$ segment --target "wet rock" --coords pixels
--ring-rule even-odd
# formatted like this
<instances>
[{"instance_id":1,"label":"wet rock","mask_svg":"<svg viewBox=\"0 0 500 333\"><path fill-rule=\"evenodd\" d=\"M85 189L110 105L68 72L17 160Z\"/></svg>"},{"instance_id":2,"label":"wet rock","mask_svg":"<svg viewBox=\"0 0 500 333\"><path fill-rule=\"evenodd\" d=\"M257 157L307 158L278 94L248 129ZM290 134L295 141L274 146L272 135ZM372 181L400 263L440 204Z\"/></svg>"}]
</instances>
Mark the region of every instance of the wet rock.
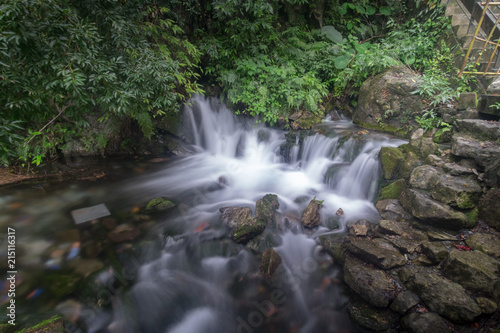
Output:
<instances>
[{"instance_id":1,"label":"wet rock","mask_svg":"<svg viewBox=\"0 0 500 333\"><path fill-rule=\"evenodd\" d=\"M156 197L158 198L151 199L146 205L145 209L146 211L155 212L161 212L169 210L175 207L177 205L176 204L169 200L165 198L161 197Z\"/></svg>"},{"instance_id":2,"label":"wet rock","mask_svg":"<svg viewBox=\"0 0 500 333\"><path fill-rule=\"evenodd\" d=\"M398 179L398 180L390 184L382 189L380 193L379 200L394 199L398 199L400 195L406 188L406 181L403 179Z\"/></svg>"},{"instance_id":3,"label":"wet rock","mask_svg":"<svg viewBox=\"0 0 500 333\"><path fill-rule=\"evenodd\" d=\"M407 221L411 219L411 215L407 212L405 210L402 206L399 200L393 199L388 199L386 200L382 200L377 202L376 207L378 211L382 218L386 220Z\"/></svg>"},{"instance_id":4,"label":"wet rock","mask_svg":"<svg viewBox=\"0 0 500 333\"><path fill-rule=\"evenodd\" d=\"M250 240L245 246L248 249L257 254L261 254L268 249L281 245L279 237L270 232L266 232L266 231L261 234Z\"/></svg>"},{"instance_id":5,"label":"wet rock","mask_svg":"<svg viewBox=\"0 0 500 333\"><path fill-rule=\"evenodd\" d=\"M344 280L346 284L366 301L372 305L379 307L387 307L397 295L399 293L400 287L396 280L382 270L375 268L371 268L351 256L347 256L344 266Z\"/></svg>"},{"instance_id":6,"label":"wet rock","mask_svg":"<svg viewBox=\"0 0 500 333\"><path fill-rule=\"evenodd\" d=\"M500 189L490 189L481 199L479 203L479 217L491 227L495 228L496 230L500 231L500 205L498 204L500 201Z\"/></svg>"},{"instance_id":7,"label":"wet rock","mask_svg":"<svg viewBox=\"0 0 500 333\"><path fill-rule=\"evenodd\" d=\"M121 224L107 234L108 238L114 243L120 243L128 241L131 241L137 238L140 234L140 233L139 229L131 225L127 224Z\"/></svg>"},{"instance_id":8,"label":"wet rock","mask_svg":"<svg viewBox=\"0 0 500 333\"><path fill-rule=\"evenodd\" d=\"M417 295L410 291L404 291L399 293L391 304L390 309L401 314L402 315L404 314L410 309L416 305L420 302L420 298Z\"/></svg>"},{"instance_id":9,"label":"wet rock","mask_svg":"<svg viewBox=\"0 0 500 333\"><path fill-rule=\"evenodd\" d=\"M447 332L451 332L450 328L449 328L444 319L435 313L429 312L423 313L413 313L409 314L402 319L402 326L405 332L414 333L428 333Z\"/></svg>"},{"instance_id":10,"label":"wet rock","mask_svg":"<svg viewBox=\"0 0 500 333\"><path fill-rule=\"evenodd\" d=\"M382 309L373 307L361 301L352 300L348 305L347 309L350 318L353 322L361 327L374 331L378 332L383 331L385 332L399 320L399 316L395 313L387 309Z\"/></svg>"},{"instance_id":11,"label":"wet rock","mask_svg":"<svg viewBox=\"0 0 500 333\"><path fill-rule=\"evenodd\" d=\"M383 177L387 180L396 178L400 170L405 157L403 153L400 149L393 147L382 147L380 151L380 159L382 167Z\"/></svg>"},{"instance_id":12,"label":"wet rock","mask_svg":"<svg viewBox=\"0 0 500 333\"><path fill-rule=\"evenodd\" d=\"M256 218L250 218L232 230L231 235L232 239L237 243L245 244L249 242L249 241L263 232L266 226L263 220Z\"/></svg>"},{"instance_id":13,"label":"wet rock","mask_svg":"<svg viewBox=\"0 0 500 333\"><path fill-rule=\"evenodd\" d=\"M335 261L341 264L344 264L346 257L346 247L344 241L346 235L340 234L330 234L324 235L319 236L319 240L325 251L333 257Z\"/></svg>"},{"instance_id":14,"label":"wet rock","mask_svg":"<svg viewBox=\"0 0 500 333\"><path fill-rule=\"evenodd\" d=\"M496 235L484 233L475 233L469 237L466 241L466 243L471 249L480 251L495 257L500 258L500 237Z\"/></svg>"},{"instance_id":15,"label":"wet rock","mask_svg":"<svg viewBox=\"0 0 500 333\"><path fill-rule=\"evenodd\" d=\"M443 272L446 277L460 284L467 289L473 291L480 292L493 296L496 300L500 300L500 262L479 251L466 251L452 250L449 255L443 266Z\"/></svg>"},{"instance_id":16,"label":"wet rock","mask_svg":"<svg viewBox=\"0 0 500 333\"><path fill-rule=\"evenodd\" d=\"M400 266L405 265L407 261L405 257L394 246L384 239L380 238L370 240L366 239L350 237L346 239L346 247L349 252L366 261L383 269L388 269Z\"/></svg>"},{"instance_id":17,"label":"wet rock","mask_svg":"<svg viewBox=\"0 0 500 333\"><path fill-rule=\"evenodd\" d=\"M498 305L493 301L487 298L483 297L477 297L476 300L481 309L482 313L487 314L491 314L498 310Z\"/></svg>"},{"instance_id":18,"label":"wet rock","mask_svg":"<svg viewBox=\"0 0 500 333\"><path fill-rule=\"evenodd\" d=\"M236 227L241 223L246 221L252 217L252 211L250 207L223 207L219 209L222 215L222 222L227 225L231 229Z\"/></svg>"},{"instance_id":19,"label":"wet rock","mask_svg":"<svg viewBox=\"0 0 500 333\"><path fill-rule=\"evenodd\" d=\"M414 169L410 176L409 183L411 187L421 189L428 190L433 188L439 183L442 172L437 168L433 166L428 165L424 165L418 167Z\"/></svg>"},{"instance_id":20,"label":"wet rock","mask_svg":"<svg viewBox=\"0 0 500 333\"><path fill-rule=\"evenodd\" d=\"M416 293L425 303L431 310L457 323L471 322L481 314L481 310L474 300L471 299L460 284L444 279L432 271L424 270L419 271L414 271L411 276L407 276L406 286ZM403 279L402 275L399 276Z\"/></svg>"},{"instance_id":21,"label":"wet rock","mask_svg":"<svg viewBox=\"0 0 500 333\"><path fill-rule=\"evenodd\" d=\"M482 192L482 189L478 182L468 178L450 176L445 174L440 177L438 184L431 190L431 196L435 199L441 202L460 209L470 209L475 207Z\"/></svg>"},{"instance_id":22,"label":"wet rock","mask_svg":"<svg viewBox=\"0 0 500 333\"><path fill-rule=\"evenodd\" d=\"M41 333L45 332L58 333L64 333L65 331L63 318L59 315L56 315L46 320L44 320L33 326L22 330L23 333Z\"/></svg>"},{"instance_id":23,"label":"wet rock","mask_svg":"<svg viewBox=\"0 0 500 333\"><path fill-rule=\"evenodd\" d=\"M282 263L282 259L280 256L274 249L270 248L270 249L265 250L262 255L261 263L260 264L259 271L264 277L268 279L271 278L274 273L281 264Z\"/></svg>"},{"instance_id":24,"label":"wet rock","mask_svg":"<svg viewBox=\"0 0 500 333\"><path fill-rule=\"evenodd\" d=\"M371 232L372 231L371 224L369 221L365 220L357 220L349 229L349 235L354 236L360 237L364 237L368 236Z\"/></svg>"},{"instance_id":25,"label":"wet rock","mask_svg":"<svg viewBox=\"0 0 500 333\"><path fill-rule=\"evenodd\" d=\"M401 168L400 176L405 179L409 179L409 178L411 174L414 169L422 164L417 154L410 150L407 151L406 156Z\"/></svg>"},{"instance_id":26,"label":"wet rock","mask_svg":"<svg viewBox=\"0 0 500 333\"><path fill-rule=\"evenodd\" d=\"M279 206L278 196L274 194L266 194L263 198L259 199L256 203L255 213L257 218L261 220L265 225L270 227L270 228L275 230L279 230L278 221L276 217L277 210Z\"/></svg>"},{"instance_id":27,"label":"wet rock","mask_svg":"<svg viewBox=\"0 0 500 333\"><path fill-rule=\"evenodd\" d=\"M422 245L422 251L423 253L432 263L437 264L441 262L443 260L448 256L448 252L446 248L443 244L436 242L424 242Z\"/></svg>"},{"instance_id":28,"label":"wet rock","mask_svg":"<svg viewBox=\"0 0 500 333\"><path fill-rule=\"evenodd\" d=\"M407 189L401 195L400 200L403 207L410 212L417 218L422 221L429 224L449 229L459 229L471 227L475 224L468 221L466 215L452 209L448 206L432 199L429 195L419 190L413 189Z\"/></svg>"},{"instance_id":29,"label":"wet rock","mask_svg":"<svg viewBox=\"0 0 500 333\"><path fill-rule=\"evenodd\" d=\"M304 227L311 228L319 226L321 223L321 217L319 211L322 206L321 202L317 200L314 199L310 201L310 202L303 212L301 219L301 221L304 226Z\"/></svg>"},{"instance_id":30,"label":"wet rock","mask_svg":"<svg viewBox=\"0 0 500 333\"><path fill-rule=\"evenodd\" d=\"M401 121L403 113L411 114L415 112L419 112L424 109L420 96L411 93L417 89L418 81L415 73L402 66L394 66L377 75L371 77L364 82L360 89L358 104L355 112L353 118L354 123L370 128L380 128L387 131L394 131L404 127ZM384 118L384 126L379 125L378 120Z\"/></svg>"}]
</instances>

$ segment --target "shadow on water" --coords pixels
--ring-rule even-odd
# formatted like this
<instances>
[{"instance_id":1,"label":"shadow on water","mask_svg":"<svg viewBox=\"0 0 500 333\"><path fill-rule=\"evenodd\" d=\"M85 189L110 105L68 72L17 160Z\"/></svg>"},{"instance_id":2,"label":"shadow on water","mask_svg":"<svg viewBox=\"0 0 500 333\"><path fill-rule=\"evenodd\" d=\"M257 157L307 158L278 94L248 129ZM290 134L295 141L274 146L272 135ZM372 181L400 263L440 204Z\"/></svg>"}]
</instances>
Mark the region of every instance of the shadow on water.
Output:
<instances>
[{"instance_id":1,"label":"shadow on water","mask_svg":"<svg viewBox=\"0 0 500 333\"><path fill-rule=\"evenodd\" d=\"M0 226L16 228L19 266L19 318L28 320L35 313L64 313L70 332L312 332L360 332L351 323L345 311L346 300L339 283L342 274L318 244L317 237L321 234L344 231L347 224L362 219L375 221L380 218L373 204L380 175L378 153L382 146L397 146L404 142L379 134L362 131L347 120L325 122L314 131L287 133L236 116L218 101L197 97L185 108L180 137L192 144L195 154L158 163L146 161L120 164L115 167L115 180L90 185L86 183L64 183L48 188L12 187L0 198L1 211ZM219 209L228 206L249 207L254 211L256 201L269 193L278 195L283 229L273 235L275 251L282 257L282 263L272 278L266 279L259 274L260 252L235 243L229 238L228 227L222 224ZM111 216L75 228L69 211L103 202L110 208ZM314 230L305 230L300 223L301 213L312 198L324 201L321 213L323 224ZM149 214L140 209L150 199L159 196L169 198L177 203L176 208L164 214ZM345 212L341 218L336 213L339 207ZM114 239L121 235L128 235L129 239Z\"/></svg>"}]
</instances>

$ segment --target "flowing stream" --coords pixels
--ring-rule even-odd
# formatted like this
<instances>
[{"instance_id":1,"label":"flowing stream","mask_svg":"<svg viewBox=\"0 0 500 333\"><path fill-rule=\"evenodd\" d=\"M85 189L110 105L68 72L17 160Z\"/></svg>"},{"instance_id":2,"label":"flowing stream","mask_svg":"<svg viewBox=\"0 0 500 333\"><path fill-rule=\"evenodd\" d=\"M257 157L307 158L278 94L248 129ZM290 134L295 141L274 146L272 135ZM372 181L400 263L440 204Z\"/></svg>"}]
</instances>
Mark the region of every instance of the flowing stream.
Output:
<instances>
[{"instance_id":1,"label":"flowing stream","mask_svg":"<svg viewBox=\"0 0 500 333\"><path fill-rule=\"evenodd\" d=\"M359 332L351 324L344 310L345 300L339 285L339 271L318 244L318 235L344 232L346 226L360 219L376 221L380 218L372 202L377 194L380 175L378 154L382 146L398 146L404 142L376 133L368 133L347 120L333 121L326 120L312 131L286 133L235 115L217 100L195 97L184 111L179 136L191 144L192 155L168 161L143 175L132 175L126 180L99 186L68 185L39 197L24 190L12 190L0 203L10 209L0 220L3 226L18 226L18 242L25 243L25 251L46 251L52 240L45 230L70 229L69 210L104 201L112 212L142 204L152 198L160 196L174 200L178 205L174 211L158 218L147 235L128 249L121 245L114 249L124 269L107 268L87 282L90 286L89 297L82 296L73 303L61 301L47 306L74 317L69 331L174 333L221 332ZM267 280L258 275L260 257L258 250L236 244L228 237L229 229L222 223L219 209L228 206L251 207L254 212L256 201L271 192L279 198L282 232L271 235L274 248L284 261L272 279ZM303 228L300 222L302 211L313 198L323 201L321 226L312 230ZM23 255L26 267L36 267L43 272L49 259ZM20 209L12 206L20 197L32 195L32 205Z\"/></svg>"}]
</instances>

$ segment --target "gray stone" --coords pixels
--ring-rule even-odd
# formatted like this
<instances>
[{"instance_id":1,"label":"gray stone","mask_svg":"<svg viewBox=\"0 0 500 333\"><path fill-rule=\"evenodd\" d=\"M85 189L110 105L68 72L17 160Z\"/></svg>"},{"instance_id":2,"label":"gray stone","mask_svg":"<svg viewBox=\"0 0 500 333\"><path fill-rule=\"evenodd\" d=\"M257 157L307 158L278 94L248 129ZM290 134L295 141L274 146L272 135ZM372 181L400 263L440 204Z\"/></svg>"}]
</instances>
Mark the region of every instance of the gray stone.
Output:
<instances>
[{"instance_id":1,"label":"gray stone","mask_svg":"<svg viewBox=\"0 0 500 333\"><path fill-rule=\"evenodd\" d=\"M465 251L453 250L450 253L443 267L443 273L450 279L460 284L468 290L484 293L488 295L492 295L495 299L500 300L500 262L479 251Z\"/></svg>"},{"instance_id":2,"label":"gray stone","mask_svg":"<svg viewBox=\"0 0 500 333\"><path fill-rule=\"evenodd\" d=\"M405 332L414 333L436 333L451 332L451 330L446 323L442 317L435 313L429 312L423 313L411 313L406 316L402 318L402 326Z\"/></svg>"},{"instance_id":3,"label":"gray stone","mask_svg":"<svg viewBox=\"0 0 500 333\"><path fill-rule=\"evenodd\" d=\"M399 200L393 199L388 199L386 200L382 200L376 203L376 207L378 211L382 218L386 220L407 221L411 219L411 215L407 212L405 210L402 206Z\"/></svg>"},{"instance_id":4,"label":"gray stone","mask_svg":"<svg viewBox=\"0 0 500 333\"><path fill-rule=\"evenodd\" d=\"M469 167L454 163L444 163L443 166L443 170L452 175L453 176L468 176L475 175L475 171L477 174L477 170L474 169Z\"/></svg>"},{"instance_id":5,"label":"gray stone","mask_svg":"<svg viewBox=\"0 0 500 333\"><path fill-rule=\"evenodd\" d=\"M367 236L372 232L371 224L369 221L365 220L357 220L349 229L349 235L354 236L366 237Z\"/></svg>"},{"instance_id":6,"label":"gray stone","mask_svg":"<svg viewBox=\"0 0 500 333\"><path fill-rule=\"evenodd\" d=\"M347 237L346 247L349 252L383 269L388 269L405 265L407 261L405 257L394 246L384 239L380 238L374 239L373 240Z\"/></svg>"},{"instance_id":7,"label":"gray stone","mask_svg":"<svg viewBox=\"0 0 500 333\"><path fill-rule=\"evenodd\" d=\"M382 270L376 268L372 268L367 266L351 256L347 256L344 266L344 279L345 283L366 301L372 305L378 307L387 307L392 302L399 292L401 287L396 280Z\"/></svg>"},{"instance_id":8,"label":"gray stone","mask_svg":"<svg viewBox=\"0 0 500 333\"><path fill-rule=\"evenodd\" d=\"M227 225L231 229L236 227L242 223L246 221L252 217L252 211L250 207L223 207L219 209L222 215L221 215L223 223Z\"/></svg>"},{"instance_id":9,"label":"gray stone","mask_svg":"<svg viewBox=\"0 0 500 333\"><path fill-rule=\"evenodd\" d=\"M428 155L433 154L437 151L437 145L433 142L433 138L424 136L424 130L421 128L416 129L411 135L409 143L412 147L417 150L419 156L424 160L426 159Z\"/></svg>"},{"instance_id":10,"label":"gray stone","mask_svg":"<svg viewBox=\"0 0 500 333\"><path fill-rule=\"evenodd\" d=\"M421 189L428 190L433 188L439 183L442 173L439 169L433 166L428 165L424 165L418 167L414 169L410 176L409 183L411 187Z\"/></svg>"},{"instance_id":11,"label":"gray stone","mask_svg":"<svg viewBox=\"0 0 500 333\"><path fill-rule=\"evenodd\" d=\"M499 206L500 198L500 189L491 189L480 199L479 206L479 217L486 222L489 226L494 228L500 232L500 204Z\"/></svg>"},{"instance_id":12,"label":"gray stone","mask_svg":"<svg viewBox=\"0 0 500 333\"><path fill-rule=\"evenodd\" d=\"M128 241L131 241L137 238L140 234L140 233L139 229L129 224L123 224L119 225L107 234L108 238L113 242L116 243L120 243Z\"/></svg>"},{"instance_id":13,"label":"gray stone","mask_svg":"<svg viewBox=\"0 0 500 333\"><path fill-rule=\"evenodd\" d=\"M422 251L425 256L435 264L439 263L443 260L448 256L448 252L446 248L442 243L434 242L424 242L422 245Z\"/></svg>"},{"instance_id":14,"label":"gray stone","mask_svg":"<svg viewBox=\"0 0 500 333\"><path fill-rule=\"evenodd\" d=\"M466 132L472 136L481 140L490 140L495 141L500 138L500 123L497 121L491 121L476 119L460 119L455 122L456 129L460 132Z\"/></svg>"},{"instance_id":15,"label":"gray stone","mask_svg":"<svg viewBox=\"0 0 500 333\"><path fill-rule=\"evenodd\" d=\"M256 218L251 218L241 223L236 227L232 230L231 235L232 239L237 243L246 244L252 239L261 234L264 230L266 226L263 220Z\"/></svg>"},{"instance_id":16,"label":"gray stone","mask_svg":"<svg viewBox=\"0 0 500 333\"><path fill-rule=\"evenodd\" d=\"M481 314L481 310L477 304L467 294L461 285L443 278L431 271L423 270L413 273L408 279L406 285L420 297L431 310L457 323L471 322Z\"/></svg>"},{"instance_id":17,"label":"gray stone","mask_svg":"<svg viewBox=\"0 0 500 333\"><path fill-rule=\"evenodd\" d=\"M346 249L345 242L344 244L345 235L340 233L334 234L322 235L318 237L320 242L326 252L332 256L339 264L344 264L346 257L346 252L345 254Z\"/></svg>"},{"instance_id":18,"label":"gray stone","mask_svg":"<svg viewBox=\"0 0 500 333\"><path fill-rule=\"evenodd\" d=\"M271 249L268 249L263 252L259 269L260 273L266 278L271 278L274 273L281 264L282 263L282 259L280 256L274 249L270 248Z\"/></svg>"},{"instance_id":19,"label":"gray stone","mask_svg":"<svg viewBox=\"0 0 500 333\"><path fill-rule=\"evenodd\" d=\"M482 192L482 189L478 182L469 178L461 177L456 177L443 174L440 178L438 183L431 191L431 196L435 199L441 202L460 209L471 209L476 207L479 197Z\"/></svg>"},{"instance_id":20,"label":"gray stone","mask_svg":"<svg viewBox=\"0 0 500 333\"><path fill-rule=\"evenodd\" d=\"M436 155L432 154L431 154L427 156L425 160L425 163L433 166L437 166L441 167L446 164L445 163L443 159Z\"/></svg>"},{"instance_id":21,"label":"gray stone","mask_svg":"<svg viewBox=\"0 0 500 333\"><path fill-rule=\"evenodd\" d=\"M301 219L301 221L304 226L304 227L311 228L319 226L321 223L321 217L319 211L322 206L322 204L316 200L314 199L310 201L310 202L303 212Z\"/></svg>"},{"instance_id":22,"label":"gray stone","mask_svg":"<svg viewBox=\"0 0 500 333\"><path fill-rule=\"evenodd\" d=\"M377 75L371 77L364 82L360 89L359 98L356 110L353 116L354 123L369 127L380 127L378 120L384 119L384 130L395 130L403 127L401 121L403 114L412 114L416 112L420 112L424 107L420 96L411 93L418 88L418 78L415 73L403 66L395 66Z\"/></svg>"},{"instance_id":23,"label":"gray stone","mask_svg":"<svg viewBox=\"0 0 500 333\"><path fill-rule=\"evenodd\" d=\"M473 221L468 221L466 215L461 212L456 211L452 209L449 206L432 199L429 195L424 192L414 189L408 189L402 193L400 199L402 206L414 216L425 223L449 229L460 229L469 227L474 225Z\"/></svg>"},{"instance_id":24,"label":"gray stone","mask_svg":"<svg viewBox=\"0 0 500 333\"><path fill-rule=\"evenodd\" d=\"M419 158L412 150L406 152L406 157L402 165L400 173L400 176L405 179L409 179L410 176L414 168L418 167L418 166L422 165L422 163Z\"/></svg>"},{"instance_id":25,"label":"gray stone","mask_svg":"<svg viewBox=\"0 0 500 333\"><path fill-rule=\"evenodd\" d=\"M410 291L406 291L399 293L391 304L390 309L403 315L404 314L410 309L416 305L420 302L420 298L417 295Z\"/></svg>"},{"instance_id":26,"label":"gray stone","mask_svg":"<svg viewBox=\"0 0 500 333\"><path fill-rule=\"evenodd\" d=\"M480 251L495 257L500 258L500 237L496 235L492 234L482 233L475 233L469 237L466 241L466 243L471 249Z\"/></svg>"},{"instance_id":27,"label":"gray stone","mask_svg":"<svg viewBox=\"0 0 500 333\"><path fill-rule=\"evenodd\" d=\"M399 316L395 313L387 309L373 307L361 301L353 300L348 304L347 309L349 316L353 323L361 327L378 332L382 331L385 332L390 332L389 329L399 321Z\"/></svg>"},{"instance_id":28,"label":"gray stone","mask_svg":"<svg viewBox=\"0 0 500 333\"><path fill-rule=\"evenodd\" d=\"M462 94L461 92L457 102L457 109L459 110L463 110L469 108L476 108L477 106L477 94L474 92L463 92Z\"/></svg>"},{"instance_id":29,"label":"gray stone","mask_svg":"<svg viewBox=\"0 0 500 333\"><path fill-rule=\"evenodd\" d=\"M380 151L380 160L381 162L383 175L386 180L392 179L396 179L398 175L405 157L402 151L395 147L382 147Z\"/></svg>"},{"instance_id":30,"label":"gray stone","mask_svg":"<svg viewBox=\"0 0 500 333\"><path fill-rule=\"evenodd\" d=\"M263 222L267 226L274 230L279 230L280 228L277 217L276 218L277 210L279 207L279 203L277 195L273 194L266 194L263 198L259 199L256 203L255 213L257 218Z\"/></svg>"},{"instance_id":31,"label":"gray stone","mask_svg":"<svg viewBox=\"0 0 500 333\"><path fill-rule=\"evenodd\" d=\"M392 235L401 235L405 232L403 228L401 223L393 220L380 220L377 226L377 231L381 233Z\"/></svg>"}]
</instances>

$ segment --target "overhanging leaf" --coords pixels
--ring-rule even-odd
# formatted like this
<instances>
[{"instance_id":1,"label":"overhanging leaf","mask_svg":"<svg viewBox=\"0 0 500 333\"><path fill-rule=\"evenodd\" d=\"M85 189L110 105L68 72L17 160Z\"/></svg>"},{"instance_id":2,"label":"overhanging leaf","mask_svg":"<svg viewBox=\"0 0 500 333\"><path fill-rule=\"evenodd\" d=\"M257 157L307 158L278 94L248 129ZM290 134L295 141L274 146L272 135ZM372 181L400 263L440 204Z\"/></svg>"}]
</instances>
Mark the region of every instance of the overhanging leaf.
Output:
<instances>
[{"instance_id":1,"label":"overhanging leaf","mask_svg":"<svg viewBox=\"0 0 500 333\"><path fill-rule=\"evenodd\" d=\"M334 64L337 69L341 70L347 67L351 59L351 56L349 55L345 55L341 56L334 58Z\"/></svg>"},{"instance_id":2,"label":"overhanging leaf","mask_svg":"<svg viewBox=\"0 0 500 333\"><path fill-rule=\"evenodd\" d=\"M388 16L391 14L391 11L389 7L383 6L384 7L380 7L380 10L379 8L381 14Z\"/></svg>"},{"instance_id":3,"label":"overhanging leaf","mask_svg":"<svg viewBox=\"0 0 500 333\"><path fill-rule=\"evenodd\" d=\"M325 35L328 39L335 43L341 44L343 42L343 38L340 32L337 31L333 26L327 25L322 28L321 33Z\"/></svg>"}]
</instances>

